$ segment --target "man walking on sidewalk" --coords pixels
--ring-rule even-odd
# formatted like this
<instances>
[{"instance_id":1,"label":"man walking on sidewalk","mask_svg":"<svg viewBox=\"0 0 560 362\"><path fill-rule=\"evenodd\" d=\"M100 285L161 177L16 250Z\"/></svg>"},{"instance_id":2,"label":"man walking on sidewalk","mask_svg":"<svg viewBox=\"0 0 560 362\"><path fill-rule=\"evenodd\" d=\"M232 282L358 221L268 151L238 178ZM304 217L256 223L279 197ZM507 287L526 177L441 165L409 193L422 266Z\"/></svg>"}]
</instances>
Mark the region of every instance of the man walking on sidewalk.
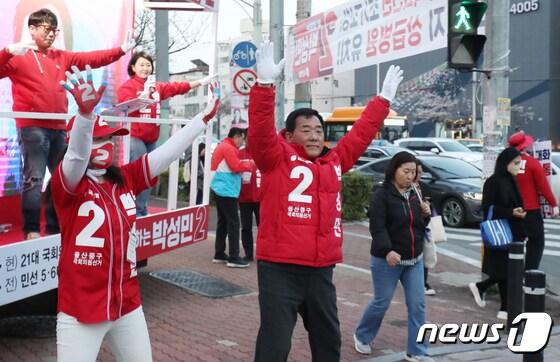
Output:
<instances>
[{"instance_id":1,"label":"man walking on sidewalk","mask_svg":"<svg viewBox=\"0 0 560 362\"><path fill-rule=\"evenodd\" d=\"M521 131L513 134L509 139L509 145L518 149L521 153L522 160L519 173L516 178L520 191L523 202L523 207L527 214L524 220L524 225L528 238L526 249L526 255L525 266L526 270L538 269L541 261L545 245L544 224L540 207L539 196L542 195L553 209L552 215L556 217L559 213L557 202L551 189L543 169L539 161L529 155L526 151L533 143L533 138Z\"/></svg>"},{"instance_id":2,"label":"man walking on sidewalk","mask_svg":"<svg viewBox=\"0 0 560 362\"><path fill-rule=\"evenodd\" d=\"M242 161L239 157L239 149L245 142L247 132L246 128L240 125L234 124L231 128L227 137L218 146L212 155L211 166L211 170L215 173L210 185L211 190L214 191L218 214L215 247L214 263L225 263L229 267L245 268L249 266L248 262L239 257L239 213L238 198L240 193L241 183L241 173L245 171L250 171L254 162L252 161ZM229 257L225 252L225 242L227 236L229 243Z\"/></svg>"},{"instance_id":3,"label":"man walking on sidewalk","mask_svg":"<svg viewBox=\"0 0 560 362\"><path fill-rule=\"evenodd\" d=\"M324 126L322 118L316 110L302 107L290 113L286 120L286 127L280 134L276 134L274 109L275 105L275 79L282 73L283 61L275 64L272 43L264 42L257 52L257 84L250 90L248 148L262 174L261 215L257 244L260 327L256 344L255 361L262 362L286 361L290 352L292 333L299 313L308 332L313 361L331 362L340 361L341 336L336 303L336 291L333 282L333 273L336 263L342 262L342 203L341 194L342 174L350 169L365 150L381 126L389 111L389 106L402 79L402 71L392 65L388 72L380 95L371 100L350 132L340 140L332 150L324 145Z\"/></svg>"}]
</instances>

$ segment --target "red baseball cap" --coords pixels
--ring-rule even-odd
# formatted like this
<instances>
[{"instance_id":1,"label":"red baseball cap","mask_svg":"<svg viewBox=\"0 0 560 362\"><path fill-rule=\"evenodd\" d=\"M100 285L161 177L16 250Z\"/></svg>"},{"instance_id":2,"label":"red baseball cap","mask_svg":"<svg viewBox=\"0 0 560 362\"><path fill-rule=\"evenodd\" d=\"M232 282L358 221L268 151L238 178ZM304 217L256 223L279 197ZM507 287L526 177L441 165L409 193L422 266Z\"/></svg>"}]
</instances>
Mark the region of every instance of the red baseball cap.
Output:
<instances>
[{"instance_id":1,"label":"red baseball cap","mask_svg":"<svg viewBox=\"0 0 560 362\"><path fill-rule=\"evenodd\" d=\"M534 140L532 136L526 134L522 131L512 134L512 136L508 139L509 146L514 147L521 151L522 150L528 147L533 144Z\"/></svg>"},{"instance_id":2,"label":"red baseball cap","mask_svg":"<svg viewBox=\"0 0 560 362\"><path fill-rule=\"evenodd\" d=\"M123 127L118 127L114 128L109 126L107 122L98 115L97 114L93 131L93 138L104 137L113 135L118 136L123 136L129 134L129 130ZM71 130L73 126L76 116L73 116L70 120L66 127L67 135L67 142Z\"/></svg>"}]
</instances>

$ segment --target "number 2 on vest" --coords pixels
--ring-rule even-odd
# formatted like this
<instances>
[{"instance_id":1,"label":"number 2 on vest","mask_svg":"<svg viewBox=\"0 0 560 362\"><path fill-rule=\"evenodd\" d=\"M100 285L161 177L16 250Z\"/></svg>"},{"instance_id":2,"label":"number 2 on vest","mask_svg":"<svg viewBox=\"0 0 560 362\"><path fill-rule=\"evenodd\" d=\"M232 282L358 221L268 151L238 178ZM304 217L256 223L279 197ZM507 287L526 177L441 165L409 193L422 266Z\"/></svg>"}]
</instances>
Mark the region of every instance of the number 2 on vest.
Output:
<instances>
[{"instance_id":1,"label":"number 2 on vest","mask_svg":"<svg viewBox=\"0 0 560 362\"><path fill-rule=\"evenodd\" d=\"M76 246L103 247L104 243L104 238L97 237L93 237L93 235L103 224L105 220L105 214L103 210L97 205L92 201L85 201L80 207L78 211L78 216L89 217L91 212L93 212L93 217L91 220L77 236L76 239Z\"/></svg>"},{"instance_id":2,"label":"number 2 on vest","mask_svg":"<svg viewBox=\"0 0 560 362\"><path fill-rule=\"evenodd\" d=\"M312 195L303 195L303 193L311 184L313 180L313 174L311 170L307 167L303 166L297 166L292 169L290 176L291 179L298 179L302 176L304 177L299 184L290 193L288 197L288 201L295 202L308 203L312 203Z\"/></svg>"}]
</instances>

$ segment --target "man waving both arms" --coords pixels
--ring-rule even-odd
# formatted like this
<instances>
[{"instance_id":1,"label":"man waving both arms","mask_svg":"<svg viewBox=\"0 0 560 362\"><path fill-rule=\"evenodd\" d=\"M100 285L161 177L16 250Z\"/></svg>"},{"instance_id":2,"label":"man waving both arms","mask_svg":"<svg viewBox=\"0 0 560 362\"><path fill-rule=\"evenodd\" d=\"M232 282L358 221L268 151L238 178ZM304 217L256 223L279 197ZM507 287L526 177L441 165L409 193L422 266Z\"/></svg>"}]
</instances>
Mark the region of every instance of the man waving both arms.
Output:
<instances>
[{"instance_id":1,"label":"man waving both arms","mask_svg":"<svg viewBox=\"0 0 560 362\"><path fill-rule=\"evenodd\" d=\"M281 74L284 62L274 63L272 42L264 42L257 53L257 84L250 90L248 147L262 175L261 217L257 243L259 298L261 323L256 345L255 361L286 361L291 347L291 336L299 313L309 334L313 361L339 361L341 339L336 302L336 291L332 279L335 264L342 261L342 201L341 196L342 174L348 171L369 145L388 114L390 104L403 77L399 67L391 66L387 73L381 94L371 100L350 132L331 149L325 147L323 119L316 110L308 108L296 109L287 116L285 129L277 134L274 125L275 79Z\"/></svg>"}]
</instances>

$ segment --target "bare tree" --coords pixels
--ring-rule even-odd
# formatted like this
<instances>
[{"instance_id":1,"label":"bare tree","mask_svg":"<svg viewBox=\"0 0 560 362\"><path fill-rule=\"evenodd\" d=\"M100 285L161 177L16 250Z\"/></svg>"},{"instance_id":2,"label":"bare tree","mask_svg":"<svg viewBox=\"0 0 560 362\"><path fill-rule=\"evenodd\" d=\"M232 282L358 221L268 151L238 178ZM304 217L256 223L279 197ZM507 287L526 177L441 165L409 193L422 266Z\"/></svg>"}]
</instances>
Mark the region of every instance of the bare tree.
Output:
<instances>
[{"instance_id":1,"label":"bare tree","mask_svg":"<svg viewBox=\"0 0 560 362\"><path fill-rule=\"evenodd\" d=\"M168 50L170 55L180 52L187 49L199 40L204 32L208 30L209 26L205 16L198 13L193 13L169 11L169 39ZM144 9L136 12L134 27L135 31L136 45L155 57L155 10Z\"/></svg>"}]
</instances>

